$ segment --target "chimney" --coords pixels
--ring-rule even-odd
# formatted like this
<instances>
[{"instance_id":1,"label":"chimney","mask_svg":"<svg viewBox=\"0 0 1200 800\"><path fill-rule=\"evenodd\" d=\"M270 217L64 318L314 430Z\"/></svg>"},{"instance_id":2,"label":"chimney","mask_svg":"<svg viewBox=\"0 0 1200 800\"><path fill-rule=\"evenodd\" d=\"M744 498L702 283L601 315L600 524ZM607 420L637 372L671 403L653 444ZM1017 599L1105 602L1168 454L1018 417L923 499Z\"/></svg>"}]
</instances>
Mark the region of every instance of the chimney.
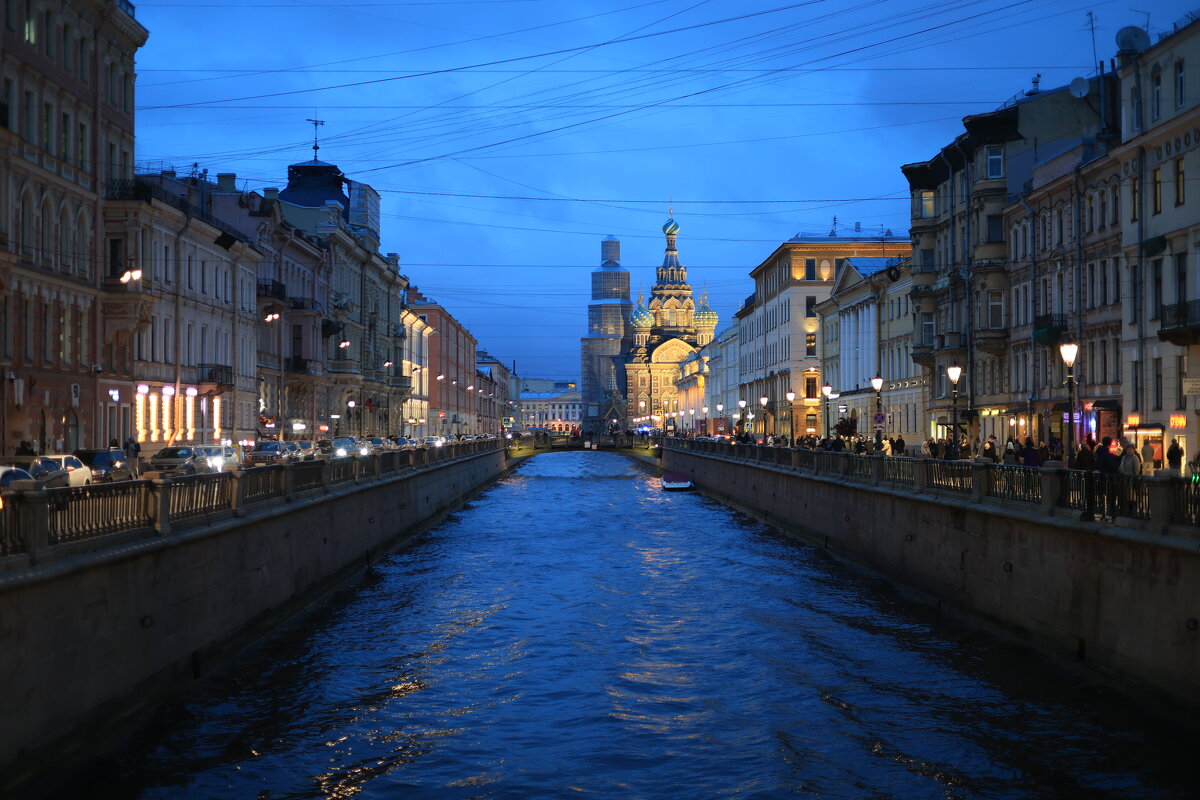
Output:
<instances>
[{"instance_id":1,"label":"chimney","mask_svg":"<svg viewBox=\"0 0 1200 800\"><path fill-rule=\"evenodd\" d=\"M263 189L263 198L270 201L274 201L278 199L279 189L276 187L268 187Z\"/></svg>"},{"instance_id":2,"label":"chimney","mask_svg":"<svg viewBox=\"0 0 1200 800\"><path fill-rule=\"evenodd\" d=\"M217 180L218 190L222 192L236 192L236 173L217 173Z\"/></svg>"}]
</instances>

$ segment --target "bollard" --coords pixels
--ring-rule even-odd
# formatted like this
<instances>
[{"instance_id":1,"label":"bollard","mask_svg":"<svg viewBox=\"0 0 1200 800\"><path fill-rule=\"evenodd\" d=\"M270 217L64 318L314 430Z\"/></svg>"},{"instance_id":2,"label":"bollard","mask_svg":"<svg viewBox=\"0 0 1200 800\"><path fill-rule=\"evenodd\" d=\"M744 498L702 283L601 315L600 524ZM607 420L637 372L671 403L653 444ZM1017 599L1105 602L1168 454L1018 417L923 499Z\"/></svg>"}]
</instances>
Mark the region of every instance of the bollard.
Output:
<instances>
[{"instance_id":1,"label":"bollard","mask_svg":"<svg viewBox=\"0 0 1200 800\"><path fill-rule=\"evenodd\" d=\"M14 480L9 487L15 491L20 490L20 503L17 518L19 522L20 534L31 563L36 564L43 560L43 555L48 557L50 544L49 505L49 497L38 481Z\"/></svg>"},{"instance_id":2,"label":"bollard","mask_svg":"<svg viewBox=\"0 0 1200 800\"><path fill-rule=\"evenodd\" d=\"M245 501L243 495L243 488L244 484L242 479L245 473L239 469L231 472L234 482L234 488L232 494L232 509L235 517L240 517L245 516L246 512L245 507Z\"/></svg>"},{"instance_id":3,"label":"bollard","mask_svg":"<svg viewBox=\"0 0 1200 800\"><path fill-rule=\"evenodd\" d=\"M929 486L929 457L923 454L916 457L914 461L914 481L913 490L915 494L920 494L926 492Z\"/></svg>"},{"instance_id":4,"label":"bollard","mask_svg":"<svg viewBox=\"0 0 1200 800\"><path fill-rule=\"evenodd\" d=\"M970 463L972 483L970 496L971 502L980 503L988 493L988 470L987 465L991 463L990 459L976 459Z\"/></svg>"},{"instance_id":5,"label":"bollard","mask_svg":"<svg viewBox=\"0 0 1200 800\"><path fill-rule=\"evenodd\" d=\"M171 488L169 479L155 478L150 481L150 495L151 513L154 529L157 534L162 536L169 535L171 531L170 518L170 492Z\"/></svg>"},{"instance_id":6,"label":"bollard","mask_svg":"<svg viewBox=\"0 0 1200 800\"><path fill-rule=\"evenodd\" d=\"M875 453L881 457L871 459L870 463L871 469L871 480L870 485L874 486L878 486L883 483L884 463L884 459L881 453Z\"/></svg>"},{"instance_id":7,"label":"bollard","mask_svg":"<svg viewBox=\"0 0 1200 800\"><path fill-rule=\"evenodd\" d=\"M1066 479L1067 475L1062 461L1050 460L1041 468L1040 473L1043 509L1047 516L1055 515L1057 508L1062 504L1067 483Z\"/></svg>"},{"instance_id":8,"label":"bollard","mask_svg":"<svg viewBox=\"0 0 1200 800\"><path fill-rule=\"evenodd\" d=\"M1178 479L1160 473L1173 473L1177 475L1179 471L1166 469L1160 469L1155 471L1155 476L1144 478L1147 484L1150 509L1150 519L1154 524L1155 529L1161 534L1166 534L1168 524L1174 520L1175 512L1175 488Z\"/></svg>"}]
</instances>

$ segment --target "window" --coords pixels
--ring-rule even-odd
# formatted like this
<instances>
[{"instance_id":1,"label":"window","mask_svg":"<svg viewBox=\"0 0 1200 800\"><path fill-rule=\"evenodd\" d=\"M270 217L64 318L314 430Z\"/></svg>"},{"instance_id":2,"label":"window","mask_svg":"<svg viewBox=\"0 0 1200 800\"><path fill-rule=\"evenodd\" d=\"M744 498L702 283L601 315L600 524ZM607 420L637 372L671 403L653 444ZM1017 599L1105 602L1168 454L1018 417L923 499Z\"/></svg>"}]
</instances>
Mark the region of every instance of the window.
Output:
<instances>
[{"instance_id":1,"label":"window","mask_svg":"<svg viewBox=\"0 0 1200 800\"><path fill-rule=\"evenodd\" d=\"M88 141L87 124L81 122L78 126L78 131L76 145L76 165L81 169L86 168L86 156Z\"/></svg>"},{"instance_id":2,"label":"window","mask_svg":"<svg viewBox=\"0 0 1200 800\"><path fill-rule=\"evenodd\" d=\"M805 258L805 281L812 281L816 280L816 262L815 258Z\"/></svg>"},{"instance_id":3,"label":"window","mask_svg":"<svg viewBox=\"0 0 1200 800\"><path fill-rule=\"evenodd\" d=\"M1182 107L1185 101L1185 77L1184 60L1180 59L1175 62L1174 74L1175 94L1175 104L1177 108Z\"/></svg>"},{"instance_id":4,"label":"window","mask_svg":"<svg viewBox=\"0 0 1200 800\"><path fill-rule=\"evenodd\" d=\"M71 124L69 115L63 112L61 119L58 154L65 160L69 157L70 151L70 138Z\"/></svg>"},{"instance_id":5,"label":"window","mask_svg":"<svg viewBox=\"0 0 1200 800\"><path fill-rule=\"evenodd\" d=\"M990 329L1000 329L1004 328L1004 296L1002 291L988 291L988 324Z\"/></svg>"},{"instance_id":6,"label":"window","mask_svg":"<svg viewBox=\"0 0 1200 800\"><path fill-rule=\"evenodd\" d=\"M1174 256L1176 277L1175 302L1180 304L1188 301L1187 282L1187 269L1186 265L1187 257L1187 253L1176 253Z\"/></svg>"},{"instance_id":7,"label":"window","mask_svg":"<svg viewBox=\"0 0 1200 800\"><path fill-rule=\"evenodd\" d=\"M36 44L37 34L37 23L36 18L33 12L33 5L32 0L26 0L25 5L24 36L25 42L31 45Z\"/></svg>"},{"instance_id":8,"label":"window","mask_svg":"<svg viewBox=\"0 0 1200 800\"><path fill-rule=\"evenodd\" d=\"M817 382L817 376L806 375L805 378L805 397L810 399L818 397Z\"/></svg>"},{"instance_id":9,"label":"window","mask_svg":"<svg viewBox=\"0 0 1200 800\"><path fill-rule=\"evenodd\" d=\"M5 79L0 94L0 127L10 130L12 129L11 112L11 101L13 93L13 85L11 79Z\"/></svg>"},{"instance_id":10,"label":"window","mask_svg":"<svg viewBox=\"0 0 1200 800\"><path fill-rule=\"evenodd\" d=\"M987 227L987 242L1003 242L1003 219L1002 215L989 215L986 217Z\"/></svg>"},{"instance_id":11,"label":"window","mask_svg":"<svg viewBox=\"0 0 1200 800\"><path fill-rule=\"evenodd\" d=\"M999 146L990 146L986 148L987 170L987 176L989 179L1004 178L1004 169L1003 148Z\"/></svg>"},{"instance_id":12,"label":"window","mask_svg":"<svg viewBox=\"0 0 1200 800\"><path fill-rule=\"evenodd\" d=\"M1140 110L1140 94L1136 85L1130 88L1130 122L1129 129L1133 131L1141 131Z\"/></svg>"},{"instance_id":13,"label":"window","mask_svg":"<svg viewBox=\"0 0 1200 800\"><path fill-rule=\"evenodd\" d=\"M816 334L811 332L806 334L806 356L817 356L816 347Z\"/></svg>"},{"instance_id":14,"label":"window","mask_svg":"<svg viewBox=\"0 0 1200 800\"><path fill-rule=\"evenodd\" d=\"M933 191L929 190L923 190L919 193L920 209L920 218L933 218L935 215L935 196Z\"/></svg>"},{"instance_id":15,"label":"window","mask_svg":"<svg viewBox=\"0 0 1200 800\"><path fill-rule=\"evenodd\" d=\"M1186 396L1184 392L1183 384L1184 380L1187 376L1187 356L1176 356L1175 383L1175 388L1176 408L1183 411L1186 407Z\"/></svg>"},{"instance_id":16,"label":"window","mask_svg":"<svg viewBox=\"0 0 1200 800\"><path fill-rule=\"evenodd\" d=\"M1185 176L1185 166L1183 158L1177 158L1174 162L1174 174L1175 206L1183 205L1185 202L1186 191Z\"/></svg>"},{"instance_id":17,"label":"window","mask_svg":"<svg viewBox=\"0 0 1200 800\"><path fill-rule=\"evenodd\" d=\"M67 70L71 69L71 50L70 46L72 37L71 30L69 26L64 25L61 32L61 38L60 55L63 68Z\"/></svg>"},{"instance_id":18,"label":"window","mask_svg":"<svg viewBox=\"0 0 1200 800\"><path fill-rule=\"evenodd\" d=\"M815 296L806 296L806 310L805 314L806 318L815 318L816 314L815 312L816 298Z\"/></svg>"},{"instance_id":19,"label":"window","mask_svg":"<svg viewBox=\"0 0 1200 800\"><path fill-rule=\"evenodd\" d=\"M1152 389L1153 395L1153 409L1157 410L1161 410L1163 406L1163 358L1154 358L1153 363L1154 372Z\"/></svg>"},{"instance_id":20,"label":"window","mask_svg":"<svg viewBox=\"0 0 1200 800\"><path fill-rule=\"evenodd\" d=\"M1139 195L1139 182L1137 177L1130 178L1130 194L1131 212L1130 221L1135 222L1138 220L1138 208L1140 200Z\"/></svg>"},{"instance_id":21,"label":"window","mask_svg":"<svg viewBox=\"0 0 1200 800\"><path fill-rule=\"evenodd\" d=\"M1162 209L1162 172L1161 167L1153 169L1151 174L1152 182L1151 190L1152 194L1151 200L1152 204L1152 213L1155 214L1161 213Z\"/></svg>"},{"instance_id":22,"label":"window","mask_svg":"<svg viewBox=\"0 0 1200 800\"><path fill-rule=\"evenodd\" d=\"M1131 264L1129 267L1129 282L1130 290L1129 323L1136 323L1138 319L1139 293L1139 272L1137 264Z\"/></svg>"},{"instance_id":23,"label":"window","mask_svg":"<svg viewBox=\"0 0 1200 800\"><path fill-rule=\"evenodd\" d=\"M1151 264L1152 273L1151 280L1151 300L1150 319L1157 319L1161 317L1161 313L1163 296L1162 286L1163 276L1163 260L1159 258L1153 260Z\"/></svg>"},{"instance_id":24,"label":"window","mask_svg":"<svg viewBox=\"0 0 1200 800\"><path fill-rule=\"evenodd\" d=\"M1108 194L1106 189L1099 192L1099 207L1098 222L1100 228L1105 228L1107 225L1107 198Z\"/></svg>"},{"instance_id":25,"label":"window","mask_svg":"<svg viewBox=\"0 0 1200 800\"><path fill-rule=\"evenodd\" d=\"M1161 116L1162 104L1162 74L1159 68L1155 67L1151 74L1150 85L1151 95L1150 104L1151 120L1157 119Z\"/></svg>"},{"instance_id":26,"label":"window","mask_svg":"<svg viewBox=\"0 0 1200 800\"><path fill-rule=\"evenodd\" d=\"M54 58L54 46L55 38L52 34L54 22L53 21L53 12L47 10L43 15L44 23L43 29L44 35L44 39L45 55L50 58Z\"/></svg>"}]
</instances>

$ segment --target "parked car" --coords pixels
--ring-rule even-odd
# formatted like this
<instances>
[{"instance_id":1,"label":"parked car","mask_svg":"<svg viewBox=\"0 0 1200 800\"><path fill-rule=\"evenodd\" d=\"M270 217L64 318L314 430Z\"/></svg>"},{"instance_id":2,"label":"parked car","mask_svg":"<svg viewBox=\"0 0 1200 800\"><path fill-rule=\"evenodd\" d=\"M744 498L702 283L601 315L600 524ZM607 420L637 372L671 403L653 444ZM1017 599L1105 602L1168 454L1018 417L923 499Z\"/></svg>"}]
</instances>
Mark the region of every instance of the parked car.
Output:
<instances>
[{"instance_id":1,"label":"parked car","mask_svg":"<svg viewBox=\"0 0 1200 800\"><path fill-rule=\"evenodd\" d=\"M368 437L365 441L371 452L380 453L390 451L396 449L394 443L387 439L380 437Z\"/></svg>"},{"instance_id":2,"label":"parked car","mask_svg":"<svg viewBox=\"0 0 1200 800\"><path fill-rule=\"evenodd\" d=\"M91 484L91 471L82 461L73 455L65 454L47 454L42 457L52 460L59 464L68 473L68 486L83 486Z\"/></svg>"},{"instance_id":3,"label":"parked car","mask_svg":"<svg viewBox=\"0 0 1200 800\"><path fill-rule=\"evenodd\" d=\"M440 447L444 445L444 441L441 437L433 436L426 436L423 441L426 447Z\"/></svg>"},{"instance_id":4,"label":"parked car","mask_svg":"<svg viewBox=\"0 0 1200 800\"><path fill-rule=\"evenodd\" d=\"M41 481L46 488L54 488L70 486L69 474L58 461L40 455L32 456L7 456L0 459L0 465L15 467L24 470L30 474L34 480Z\"/></svg>"},{"instance_id":5,"label":"parked car","mask_svg":"<svg viewBox=\"0 0 1200 800\"><path fill-rule=\"evenodd\" d=\"M301 440L293 443L298 447L299 451L298 460L305 461L311 461L316 459L318 454L317 448L315 442L308 440Z\"/></svg>"},{"instance_id":6,"label":"parked car","mask_svg":"<svg viewBox=\"0 0 1200 800\"><path fill-rule=\"evenodd\" d=\"M331 450L330 459L335 459L344 458L359 454L360 449L356 441L353 437L340 437L331 441Z\"/></svg>"},{"instance_id":7,"label":"parked car","mask_svg":"<svg viewBox=\"0 0 1200 800\"><path fill-rule=\"evenodd\" d=\"M248 467L279 463L289 463L292 459L291 451L285 442L269 440L257 442L253 450L247 454L246 461Z\"/></svg>"},{"instance_id":8,"label":"parked car","mask_svg":"<svg viewBox=\"0 0 1200 800\"><path fill-rule=\"evenodd\" d=\"M161 449L150 458L146 466L147 470L158 472L165 476L189 475L212 471L208 462L208 455L201 447L185 446L174 446Z\"/></svg>"},{"instance_id":9,"label":"parked car","mask_svg":"<svg viewBox=\"0 0 1200 800\"><path fill-rule=\"evenodd\" d=\"M13 481L20 480L34 480L31 474L22 468L10 466L0 466L0 489L7 489Z\"/></svg>"},{"instance_id":10,"label":"parked car","mask_svg":"<svg viewBox=\"0 0 1200 800\"><path fill-rule=\"evenodd\" d=\"M73 454L90 469L92 483L130 480L134 477L126 459L124 452L116 448L104 449L77 449Z\"/></svg>"},{"instance_id":11,"label":"parked car","mask_svg":"<svg viewBox=\"0 0 1200 800\"><path fill-rule=\"evenodd\" d=\"M242 468L239 453L232 446L224 445L206 445L196 448L201 453L200 457L206 464L208 472L227 472L236 471Z\"/></svg>"}]
</instances>

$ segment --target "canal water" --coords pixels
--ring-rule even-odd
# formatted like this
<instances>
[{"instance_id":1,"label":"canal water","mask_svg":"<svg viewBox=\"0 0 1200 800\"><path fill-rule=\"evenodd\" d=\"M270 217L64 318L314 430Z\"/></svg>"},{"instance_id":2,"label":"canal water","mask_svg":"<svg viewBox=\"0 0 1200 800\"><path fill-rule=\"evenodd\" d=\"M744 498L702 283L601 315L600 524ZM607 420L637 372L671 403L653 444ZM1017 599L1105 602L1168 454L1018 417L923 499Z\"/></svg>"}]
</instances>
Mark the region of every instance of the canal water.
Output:
<instances>
[{"instance_id":1,"label":"canal water","mask_svg":"<svg viewBox=\"0 0 1200 800\"><path fill-rule=\"evenodd\" d=\"M174 702L118 763L89 778L93 797L298 799L305 798L889 798L1187 798L1197 794L1196 742L1172 733L1111 693L1063 673L1026 650L946 620L888 586L698 494L662 493L656 480L617 453L579 452L539 454L416 541Z\"/></svg>"}]
</instances>

